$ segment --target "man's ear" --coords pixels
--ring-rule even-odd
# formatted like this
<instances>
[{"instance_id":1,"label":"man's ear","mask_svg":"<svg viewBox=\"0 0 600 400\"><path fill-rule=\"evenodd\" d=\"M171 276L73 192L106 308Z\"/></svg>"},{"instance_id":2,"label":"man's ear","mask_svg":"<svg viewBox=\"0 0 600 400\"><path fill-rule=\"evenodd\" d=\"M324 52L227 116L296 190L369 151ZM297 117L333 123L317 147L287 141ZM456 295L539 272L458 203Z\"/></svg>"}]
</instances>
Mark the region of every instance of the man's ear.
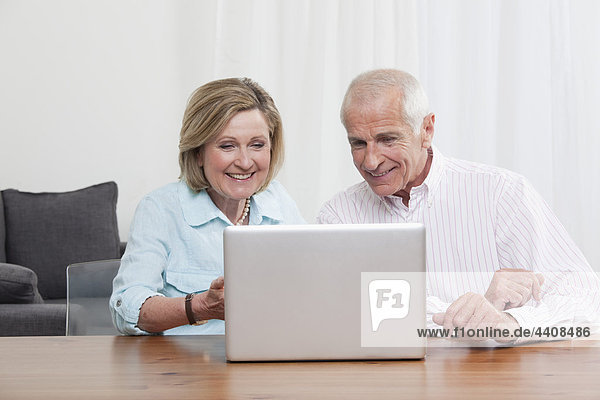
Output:
<instances>
[{"instance_id":1,"label":"man's ear","mask_svg":"<svg viewBox=\"0 0 600 400\"><path fill-rule=\"evenodd\" d=\"M201 146L197 151L196 158L197 156L197 163L199 167L203 167L203 156L204 154L203 149Z\"/></svg>"},{"instance_id":2,"label":"man's ear","mask_svg":"<svg viewBox=\"0 0 600 400\"><path fill-rule=\"evenodd\" d=\"M434 135L434 130L435 116L432 112L423 119L421 130L421 139L423 148L429 148L431 147Z\"/></svg>"}]
</instances>

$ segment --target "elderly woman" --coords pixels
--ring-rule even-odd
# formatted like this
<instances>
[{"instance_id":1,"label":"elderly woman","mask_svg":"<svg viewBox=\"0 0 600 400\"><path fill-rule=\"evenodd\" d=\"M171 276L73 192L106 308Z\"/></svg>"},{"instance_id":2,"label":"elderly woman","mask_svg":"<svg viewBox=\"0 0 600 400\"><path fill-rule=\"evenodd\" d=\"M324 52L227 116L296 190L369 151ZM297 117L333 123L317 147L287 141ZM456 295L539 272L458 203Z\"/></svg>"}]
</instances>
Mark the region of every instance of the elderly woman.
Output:
<instances>
[{"instance_id":1,"label":"elderly woman","mask_svg":"<svg viewBox=\"0 0 600 400\"><path fill-rule=\"evenodd\" d=\"M180 181L160 188L145 196L138 206L132 223L127 248L114 281L110 307L115 327L124 334L162 333L167 334L224 334L223 230L230 225L267 225L305 223L298 209L281 184L273 180L283 161L283 143L281 118L273 100L263 88L251 80L234 78L210 82L197 89L191 96L184 114L179 147Z\"/></svg>"}]
</instances>

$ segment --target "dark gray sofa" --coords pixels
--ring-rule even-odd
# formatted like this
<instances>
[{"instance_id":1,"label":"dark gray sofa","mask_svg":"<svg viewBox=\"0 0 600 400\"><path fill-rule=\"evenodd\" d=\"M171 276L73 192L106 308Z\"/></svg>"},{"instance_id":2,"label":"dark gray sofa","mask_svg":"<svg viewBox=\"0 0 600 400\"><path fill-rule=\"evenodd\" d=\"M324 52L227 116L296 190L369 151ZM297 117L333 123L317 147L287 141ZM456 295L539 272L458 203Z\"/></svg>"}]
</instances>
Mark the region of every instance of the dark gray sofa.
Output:
<instances>
[{"instance_id":1,"label":"dark gray sofa","mask_svg":"<svg viewBox=\"0 0 600 400\"><path fill-rule=\"evenodd\" d=\"M71 192L57 193L30 193L9 189L0 192L0 336L66 335L66 269L69 264L82 262L120 258L125 246L119 239L116 212L118 190L115 182L107 182Z\"/></svg>"}]
</instances>

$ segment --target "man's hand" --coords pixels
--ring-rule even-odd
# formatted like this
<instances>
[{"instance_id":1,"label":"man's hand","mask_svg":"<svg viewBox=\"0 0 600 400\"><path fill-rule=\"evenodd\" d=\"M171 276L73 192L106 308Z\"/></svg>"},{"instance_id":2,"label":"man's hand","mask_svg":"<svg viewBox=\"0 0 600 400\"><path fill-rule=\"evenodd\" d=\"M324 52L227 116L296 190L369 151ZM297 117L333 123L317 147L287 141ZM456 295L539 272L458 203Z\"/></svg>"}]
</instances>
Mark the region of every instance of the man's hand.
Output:
<instances>
[{"instance_id":1,"label":"man's hand","mask_svg":"<svg viewBox=\"0 0 600 400\"><path fill-rule=\"evenodd\" d=\"M433 321L437 324L452 331L456 328L464 328L464 332L470 329L485 329L487 326L491 329L508 329L511 334L516 329L520 327L517 321L509 314L502 312L497 309L482 295L473 293L466 293L450 305L445 313L433 314ZM493 337L497 342L509 342L513 340L511 337ZM485 337L473 337L468 340L480 340L491 339Z\"/></svg>"},{"instance_id":2,"label":"man's hand","mask_svg":"<svg viewBox=\"0 0 600 400\"><path fill-rule=\"evenodd\" d=\"M221 276L211 282L210 288L205 292L196 295L193 299L195 303L193 306L194 314L197 315L199 320L216 319L224 320L224 277Z\"/></svg>"},{"instance_id":3,"label":"man's hand","mask_svg":"<svg viewBox=\"0 0 600 400\"><path fill-rule=\"evenodd\" d=\"M540 294L542 285L544 281L543 275L522 269L501 269L495 272L489 287L484 297L498 310L502 311L522 306L526 304L532 297L539 302L541 298Z\"/></svg>"}]
</instances>

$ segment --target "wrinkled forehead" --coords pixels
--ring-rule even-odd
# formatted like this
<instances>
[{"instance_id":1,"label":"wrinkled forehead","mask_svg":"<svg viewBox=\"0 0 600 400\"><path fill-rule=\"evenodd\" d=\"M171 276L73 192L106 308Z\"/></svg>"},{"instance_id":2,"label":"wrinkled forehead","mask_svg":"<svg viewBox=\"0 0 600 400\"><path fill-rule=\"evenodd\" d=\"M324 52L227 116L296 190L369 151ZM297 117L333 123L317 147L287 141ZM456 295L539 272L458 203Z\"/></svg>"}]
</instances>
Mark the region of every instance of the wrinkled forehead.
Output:
<instances>
[{"instance_id":1,"label":"wrinkled forehead","mask_svg":"<svg viewBox=\"0 0 600 400\"><path fill-rule=\"evenodd\" d=\"M391 120L403 122L402 115L402 101L399 91L390 89L384 92L376 93L368 93L365 95L352 96L347 103L345 109L345 116L346 128L357 123L366 123L381 120Z\"/></svg>"}]
</instances>

